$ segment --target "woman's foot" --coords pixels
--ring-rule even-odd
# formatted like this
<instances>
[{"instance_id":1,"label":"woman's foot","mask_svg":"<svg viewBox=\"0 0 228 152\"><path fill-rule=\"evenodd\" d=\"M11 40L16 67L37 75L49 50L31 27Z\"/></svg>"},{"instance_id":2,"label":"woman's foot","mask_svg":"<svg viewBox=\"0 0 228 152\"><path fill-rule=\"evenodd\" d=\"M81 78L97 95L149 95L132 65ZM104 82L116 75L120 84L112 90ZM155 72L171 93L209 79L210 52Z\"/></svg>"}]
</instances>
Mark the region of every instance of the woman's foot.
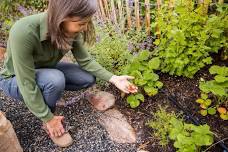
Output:
<instances>
[{"instance_id":1,"label":"woman's foot","mask_svg":"<svg viewBox=\"0 0 228 152\"><path fill-rule=\"evenodd\" d=\"M42 129L46 130L45 131L49 136L54 143L60 147L67 147L71 145L72 145L73 141L73 140L70 134L68 133L70 132L65 132L62 136L56 137L51 137L47 129L47 128L46 124L43 123Z\"/></svg>"}]
</instances>

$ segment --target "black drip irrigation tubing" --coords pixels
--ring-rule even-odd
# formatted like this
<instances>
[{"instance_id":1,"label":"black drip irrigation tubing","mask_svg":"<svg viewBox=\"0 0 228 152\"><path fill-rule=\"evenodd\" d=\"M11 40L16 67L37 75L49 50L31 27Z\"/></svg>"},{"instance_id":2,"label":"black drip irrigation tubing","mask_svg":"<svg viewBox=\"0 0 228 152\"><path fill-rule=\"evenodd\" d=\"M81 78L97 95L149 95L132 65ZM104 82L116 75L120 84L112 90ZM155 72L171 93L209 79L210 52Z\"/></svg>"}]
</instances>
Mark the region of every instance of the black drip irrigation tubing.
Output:
<instances>
[{"instance_id":1,"label":"black drip irrigation tubing","mask_svg":"<svg viewBox=\"0 0 228 152\"><path fill-rule=\"evenodd\" d=\"M177 100L176 96L171 94L170 93L167 89L162 89L161 92L162 93L167 96L168 100L172 102L177 108L183 112L187 119L191 120L195 126L196 124L198 127L201 123L199 119L194 117L187 109L183 108L183 107ZM223 152L228 152L228 148L225 144L224 141L219 141L215 140L216 143L217 141L219 145L223 150Z\"/></svg>"}]
</instances>

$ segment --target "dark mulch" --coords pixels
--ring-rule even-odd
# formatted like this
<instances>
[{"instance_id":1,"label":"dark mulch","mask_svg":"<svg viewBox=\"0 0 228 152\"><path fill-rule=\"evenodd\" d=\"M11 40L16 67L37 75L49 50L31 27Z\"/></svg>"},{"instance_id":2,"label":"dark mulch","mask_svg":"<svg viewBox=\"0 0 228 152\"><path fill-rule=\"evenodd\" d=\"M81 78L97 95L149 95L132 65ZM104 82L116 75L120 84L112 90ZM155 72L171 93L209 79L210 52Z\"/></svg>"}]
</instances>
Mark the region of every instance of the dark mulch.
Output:
<instances>
[{"instance_id":1,"label":"dark mulch","mask_svg":"<svg viewBox=\"0 0 228 152\"><path fill-rule=\"evenodd\" d=\"M170 93L175 95L177 100L184 108L189 110L194 117L201 121L202 125L206 123L210 126L212 131L216 134L217 140L221 140L228 137L228 121L224 121L220 119L218 115L214 116L208 116L204 117L199 114L199 105L195 101L200 95L200 91L198 87L199 82L200 78L204 78L205 80L209 80L213 78L208 71L210 66L207 66L199 71L195 76L193 80L188 78L171 76L167 74L160 74L160 79L164 84L164 88L168 89ZM126 102L126 99L122 99L119 94L120 94L118 90L113 87L104 89L107 91L114 93L118 98L116 105L127 117L129 121L137 131L138 133L139 142L138 146L143 145L146 150L153 152L171 152L175 151L171 143L166 147L162 147L158 144L158 140L154 138L152 134L153 130L149 128L144 124L154 117L150 113L158 110L160 105L163 107L168 106L167 109L169 111L181 112L173 103L169 101L164 93L160 93L152 97L146 97L145 102L141 104L138 108L134 109L130 109ZM217 144L215 147L211 148L208 152L222 152L221 148ZM228 66L228 64L225 60L224 62L216 62L215 65L224 65ZM228 148L228 141L225 141L225 143Z\"/></svg>"}]
</instances>

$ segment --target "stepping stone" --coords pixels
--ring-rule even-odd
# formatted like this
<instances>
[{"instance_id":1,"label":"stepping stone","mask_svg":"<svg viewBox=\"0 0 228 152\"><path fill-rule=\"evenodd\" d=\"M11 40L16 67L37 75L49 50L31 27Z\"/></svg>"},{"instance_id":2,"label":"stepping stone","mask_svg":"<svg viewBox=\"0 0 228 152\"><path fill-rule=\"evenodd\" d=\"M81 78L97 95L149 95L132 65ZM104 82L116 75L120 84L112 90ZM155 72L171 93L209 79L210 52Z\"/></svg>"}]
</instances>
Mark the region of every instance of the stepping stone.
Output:
<instances>
[{"instance_id":1,"label":"stepping stone","mask_svg":"<svg viewBox=\"0 0 228 152\"><path fill-rule=\"evenodd\" d=\"M119 111L115 109L110 109L102 113L98 120L100 124L104 127L109 134L110 139L118 143L135 143L136 141L136 135L135 131L131 125L127 122L127 120L123 114Z\"/></svg>"},{"instance_id":2,"label":"stepping stone","mask_svg":"<svg viewBox=\"0 0 228 152\"><path fill-rule=\"evenodd\" d=\"M106 110L111 108L113 107L115 103L115 99L114 95L111 95L113 94L107 92L101 91L95 90L97 91L91 92L90 92L86 95L86 99L90 102L95 109L99 111L106 111Z\"/></svg>"}]
</instances>

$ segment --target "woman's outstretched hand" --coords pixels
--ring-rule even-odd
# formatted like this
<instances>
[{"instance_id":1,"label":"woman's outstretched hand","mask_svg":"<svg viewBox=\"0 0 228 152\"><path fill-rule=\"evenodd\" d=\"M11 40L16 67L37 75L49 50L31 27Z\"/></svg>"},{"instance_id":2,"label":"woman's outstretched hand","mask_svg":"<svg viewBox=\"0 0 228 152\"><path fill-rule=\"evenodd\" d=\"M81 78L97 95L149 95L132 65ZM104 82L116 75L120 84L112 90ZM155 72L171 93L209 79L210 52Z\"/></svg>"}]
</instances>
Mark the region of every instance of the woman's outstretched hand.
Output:
<instances>
[{"instance_id":1,"label":"woman's outstretched hand","mask_svg":"<svg viewBox=\"0 0 228 152\"><path fill-rule=\"evenodd\" d=\"M138 88L128 81L134 79L134 77L126 75L120 76L113 75L109 81L110 82L116 86L117 88L125 93L136 93L138 90Z\"/></svg>"}]
</instances>

